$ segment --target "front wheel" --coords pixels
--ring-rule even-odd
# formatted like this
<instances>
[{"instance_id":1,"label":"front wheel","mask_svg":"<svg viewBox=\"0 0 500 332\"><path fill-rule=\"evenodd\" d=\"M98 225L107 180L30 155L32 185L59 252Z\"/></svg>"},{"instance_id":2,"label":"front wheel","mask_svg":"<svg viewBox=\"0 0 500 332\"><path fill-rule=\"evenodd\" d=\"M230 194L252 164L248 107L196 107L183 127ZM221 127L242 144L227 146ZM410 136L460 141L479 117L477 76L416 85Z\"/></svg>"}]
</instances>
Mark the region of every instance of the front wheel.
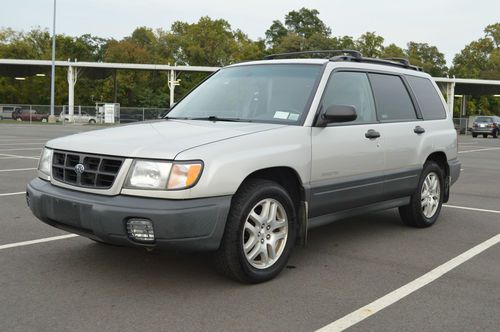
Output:
<instances>
[{"instance_id":1,"label":"front wheel","mask_svg":"<svg viewBox=\"0 0 500 332\"><path fill-rule=\"evenodd\" d=\"M296 214L293 202L287 191L277 183L269 180L256 179L247 181L234 196L221 245L215 256L215 263L217 268L222 274L242 282L251 283L257 283L269 280L277 276L286 265L295 242L296 232Z\"/></svg>"},{"instance_id":2,"label":"front wheel","mask_svg":"<svg viewBox=\"0 0 500 332\"><path fill-rule=\"evenodd\" d=\"M442 205L444 194L444 178L443 171L439 165L433 161L428 161L424 166L417 189L411 197L410 204L399 208L399 211L402 221L406 224L410 226L422 228L431 226L435 223L439 215Z\"/></svg>"}]
</instances>

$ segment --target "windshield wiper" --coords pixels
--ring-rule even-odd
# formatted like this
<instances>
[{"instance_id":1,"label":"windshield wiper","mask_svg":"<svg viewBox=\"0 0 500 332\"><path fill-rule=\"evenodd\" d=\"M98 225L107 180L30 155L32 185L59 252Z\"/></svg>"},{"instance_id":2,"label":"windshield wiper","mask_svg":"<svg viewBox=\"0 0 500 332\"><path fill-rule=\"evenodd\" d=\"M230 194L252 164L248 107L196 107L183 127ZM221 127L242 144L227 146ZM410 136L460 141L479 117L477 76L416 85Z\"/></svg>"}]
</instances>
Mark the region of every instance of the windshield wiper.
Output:
<instances>
[{"instance_id":1,"label":"windshield wiper","mask_svg":"<svg viewBox=\"0 0 500 332\"><path fill-rule=\"evenodd\" d=\"M239 118L230 118L220 117L212 115L213 116L203 117L198 117L188 118L188 120L199 120L214 121L214 122L218 121L237 122L243 121L248 122L252 122L249 120L243 120Z\"/></svg>"}]
</instances>

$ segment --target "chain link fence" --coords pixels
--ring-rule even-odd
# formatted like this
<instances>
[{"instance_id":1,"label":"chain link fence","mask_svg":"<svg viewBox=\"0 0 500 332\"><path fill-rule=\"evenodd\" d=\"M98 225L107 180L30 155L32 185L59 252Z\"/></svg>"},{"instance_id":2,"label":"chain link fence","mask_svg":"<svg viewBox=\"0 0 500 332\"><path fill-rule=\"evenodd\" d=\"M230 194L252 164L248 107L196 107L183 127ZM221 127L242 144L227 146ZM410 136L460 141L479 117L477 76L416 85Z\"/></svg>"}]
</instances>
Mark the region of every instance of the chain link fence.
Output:
<instances>
[{"instance_id":1,"label":"chain link fence","mask_svg":"<svg viewBox=\"0 0 500 332\"><path fill-rule=\"evenodd\" d=\"M50 113L50 105L36 105L18 104L12 105L0 104L0 120L15 120L25 122L46 122ZM119 107L118 123L127 123L144 121L158 119L164 116L168 112L168 108L125 107L124 107ZM83 123L98 124L103 123L103 114L98 113L99 106L87 106L79 105L74 107L74 112L73 123ZM471 117L453 118L454 125L458 133L464 135L470 134L470 130L476 116ZM55 115L58 123L69 123L68 105L57 105L55 108Z\"/></svg>"},{"instance_id":2,"label":"chain link fence","mask_svg":"<svg viewBox=\"0 0 500 332\"><path fill-rule=\"evenodd\" d=\"M14 120L22 122L47 122L50 114L50 105L7 104L0 104L0 120ZM103 123L104 115L99 113L99 106L89 106L79 105L74 107L74 115L71 120L69 116L69 107L66 105L56 105L54 111L57 121L64 124L69 122L78 123L83 123L98 124ZM117 119L118 123L126 123L135 122L158 119L165 115L169 109L165 108L128 107L120 107Z\"/></svg>"}]
</instances>

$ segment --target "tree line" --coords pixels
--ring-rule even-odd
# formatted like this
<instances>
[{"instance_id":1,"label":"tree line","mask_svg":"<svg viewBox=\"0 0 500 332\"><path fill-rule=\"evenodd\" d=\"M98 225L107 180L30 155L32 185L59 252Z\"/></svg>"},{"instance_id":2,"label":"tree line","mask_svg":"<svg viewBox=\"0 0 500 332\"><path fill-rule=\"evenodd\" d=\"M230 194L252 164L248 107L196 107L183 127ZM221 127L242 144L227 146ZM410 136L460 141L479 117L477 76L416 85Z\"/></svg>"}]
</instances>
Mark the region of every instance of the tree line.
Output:
<instances>
[{"instance_id":1,"label":"tree line","mask_svg":"<svg viewBox=\"0 0 500 332\"><path fill-rule=\"evenodd\" d=\"M285 15L284 20L274 20L265 33L265 38L253 40L240 29L234 30L226 20L201 17L196 23L174 22L168 30L138 27L131 34L119 40L102 38L88 34L75 37L61 34L56 35L57 52L55 57L59 60L134 63L147 63L210 66L222 66L243 61L260 59L267 55L274 53L327 49L350 49L360 51L364 56L386 58L406 58L413 64L421 67L432 76L453 76L467 78L500 79L500 22L486 25L483 37L469 43L455 56L451 68L447 67L444 55L436 46L410 40L403 48L391 43L386 46L384 37L368 31L357 38L350 36L335 36L332 31L319 17L319 12L315 9L300 8ZM117 74L116 100L123 106L156 107L168 107L169 94L166 73L119 70ZM0 58L31 59L51 59L51 35L47 29L35 28L28 31L17 31L3 27L0 31ZM49 75L45 77L30 77L23 81L17 81L10 77L0 77L0 103L49 104ZM75 93L75 104L88 105L103 101L109 102L116 98L112 75L99 79L85 75L85 71L80 74ZM500 100L491 96L474 96L468 103L468 108L471 113L481 110L482 114L500 113ZM176 99L180 98L207 75L202 73L181 73L181 84L176 90ZM64 104L67 99L67 83L65 70L61 68L56 71L56 104Z\"/></svg>"}]
</instances>

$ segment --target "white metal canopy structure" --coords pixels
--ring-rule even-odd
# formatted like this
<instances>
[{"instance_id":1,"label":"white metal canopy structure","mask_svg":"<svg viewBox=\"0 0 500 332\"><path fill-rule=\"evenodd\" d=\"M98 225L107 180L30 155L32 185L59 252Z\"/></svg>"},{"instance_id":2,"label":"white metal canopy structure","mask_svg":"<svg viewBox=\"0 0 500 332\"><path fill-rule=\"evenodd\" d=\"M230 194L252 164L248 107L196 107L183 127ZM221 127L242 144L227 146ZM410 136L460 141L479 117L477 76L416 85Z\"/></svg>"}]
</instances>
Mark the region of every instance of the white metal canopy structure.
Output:
<instances>
[{"instance_id":1,"label":"white metal canopy structure","mask_svg":"<svg viewBox=\"0 0 500 332\"><path fill-rule=\"evenodd\" d=\"M132 70L161 71L166 72L168 76L168 86L170 90L170 105L174 104L174 92L175 86L180 85L177 79L179 72L213 72L219 69L218 67L196 66L183 66L160 64L144 64L122 63L84 62L56 61L54 66L67 68L69 117L72 118L74 113L74 88L78 78L78 73L85 69L85 75L95 78L104 78L113 74L117 70ZM33 76L43 74L50 74L51 60L36 60L14 59L0 59L0 76L21 77Z\"/></svg>"},{"instance_id":2,"label":"white metal canopy structure","mask_svg":"<svg viewBox=\"0 0 500 332\"><path fill-rule=\"evenodd\" d=\"M212 72L217 71L220 67L196 66L183 66L159 64L108 63L98 62L84 62L56 61L54 66L67 68L68 82L68 95L69 115L72 116L74 111L74 88L80 71L85 70L85 75L94 78L104 78L110 76L118 70L133 70L162 71L167 73L168 77L168 86L170 90L170 106L174 103L174 93L175 86L180 85L177 79L179 72ZM471 95L475 96L486 95L500 95L500 80L467 79L457 78L445 78L437 77L433 80L446 92L449 111L453 111L454 100L455 94L460 95ZM51 64L51 60L0 59L0 76L21 77L35 76L37 74L49 74Z\"/></svg>"},{"instance_id":3,"label":"white metal canopy structure","mask_svg":"<svg viewBox=\"0 0 500 332\"><path fill-rule=\"evenodd\" d=\"M488 95L500 95L500 80L469 79L457 78L446 78L436 77L433 78L440 87L446 92L447 98L448 108L450 112L453 112L454 100L455 95L471 95L475 96Z\"/></svg>"}]
</instances>

